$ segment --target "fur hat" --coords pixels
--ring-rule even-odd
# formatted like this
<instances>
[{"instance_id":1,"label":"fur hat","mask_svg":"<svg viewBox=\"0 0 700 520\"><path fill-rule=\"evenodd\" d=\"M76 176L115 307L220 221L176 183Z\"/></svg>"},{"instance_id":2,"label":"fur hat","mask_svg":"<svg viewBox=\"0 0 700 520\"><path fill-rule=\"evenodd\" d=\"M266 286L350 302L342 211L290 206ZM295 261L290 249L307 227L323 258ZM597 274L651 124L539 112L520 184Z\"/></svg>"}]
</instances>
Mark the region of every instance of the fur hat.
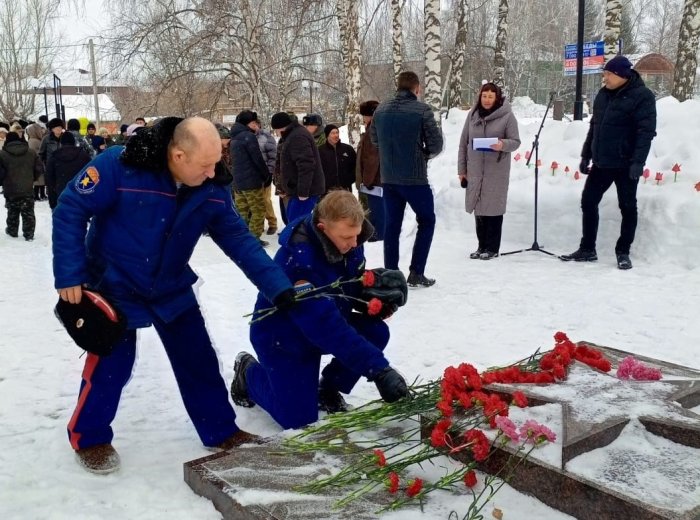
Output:
<instances>
[{"instance_id":1,"label":"fur hat","mask_svg":"<svg viewBox=\"0 0 700 520\"><path fill-rule=\"evenodd\" d=\"M120 340L126 330L127 322L121 311L98 293L83 289L80 303L72 304L59 298L54 310L55 315L64 326L71 337L79 347L93 354L100 356L105 356L110 354L114 345Z\"/></svg>"},{"instance_id":2,"label":"fur hat","mask_svg":"<svg viewBox=\"0 0 700 520\"><path fill-rule=\"evenodd\" d=\"M231 138L229 129L224 126L221 126L217 128L219 135L220 139L229 139Z\"/></svg>"},{"instance_id":3,"label":"fur hat","mask_svg":"<svg viewBox=\"0 0 700 520\"><path fill-rule=\"evenodd\" d=\"M20 133L18 132L23 132L24 128L22 127L20 123L16 122L10 126L10 131L13 132Z\"/></svg>"},{"instance_id":4,"label":"fur hat","mask_svg":"<svg viewBox=\"0 0 700 520\"><path fill-rule=\"evenodd\" d=\"M47 126L49 130L58 127L64 128L64 123L62 119L58 118L53 118L48 122Z\"/></svg>"},{"instance_id":5,"label":"fur hat","mask_svg":"<svg viewBox=\"0 0 700 520\"><path fill-rule=\"evenodd\" d=\"M72 132L68 131L69 132L65 132L61 135L59 143L63 146L75 146L76 144L75 138Z\"/></svg>"},{"instance_id":6,"label":"fur hat","mask_svg":"<svg viewBox=\"0 0 700 520\"><path fill-rule=\"evenodd\" d=\"M292 123L292 119L287 112L278 112L273 115L271 119L271 128L275 130L280 129L286 128L288 126Z\"/></svg>"},{"instance_id":7,"label":"fur hat","mask_svg":"<svg viewBox=\"0 0 700 520\"><path fill-rule=\"evenodd\" d=\"M237 116L235 121L246 126L253 121L257 121L258 117L256 112L249 110L242 110Z\"/></svg>"},{"instance_id":8,"label":"fur hat","mask_svg":"<svg viewBox=\"0 0 700 520\"><path fill-rule=\"evenodd\" d=\"M321 116L315 113L304 115L303 120L303 126L323 126L323 120Z\"/></svg>"},{"instance_id":9,"label":"fur hat","mask_svg":"<svg viewBox=\"0 0 700 520\"><path fill-rule=\"evenodd\" d=\"M176 126L184 119L177 117L166 117L158 120L152 127L145 127L137 125L130 125L129 129L134 132L127 142L125 149L120 156L121 161L127 165L154 171L167 170L167 150L173 136Z\"/></svg>"},{"instance_id":10,"label":"fur hat","mask_svg":"<svg viewBox=\"0 0 700 520\"><path fill-rule=\"evenodd\" d=\"M373 116L374 113L379 104L379 102L375 100L367 100L369 101L362 102L359 107L359 111L362 116Z\"/></svg>"},{"instance_id":11,"label":"fur hat","mask_svg":"<svg viewBox=\"0 0 700 520\"><path fill-rule=\"evenodd\" d=\"M0 132L5 133L3 134L7 134L10 131L7 128L3 127L0 126Z\"/></svg>"},{"instance_id":12,"label":"fur hat","mask_svg":"<svg viewBox=\"0 0 700 520\"><path fill-rule=\"evenodd\" d=\"M324 127L324 133L326 137L327 138L332 130L338 130L338 128L337 126L332 124L329 124Z\"/></svg>"},{"instance_id":13,"label":"fur hat","mask_svg":"<svg viewBox=\"0 0 700 520\"><path fill-rule=\"evenodd\" d=\"M604 70L608 71L620 77L628 79L632 76L632 64L627 57L621 55L617 55L606 63L604 67Z\"/></svg>"}]
</instances>

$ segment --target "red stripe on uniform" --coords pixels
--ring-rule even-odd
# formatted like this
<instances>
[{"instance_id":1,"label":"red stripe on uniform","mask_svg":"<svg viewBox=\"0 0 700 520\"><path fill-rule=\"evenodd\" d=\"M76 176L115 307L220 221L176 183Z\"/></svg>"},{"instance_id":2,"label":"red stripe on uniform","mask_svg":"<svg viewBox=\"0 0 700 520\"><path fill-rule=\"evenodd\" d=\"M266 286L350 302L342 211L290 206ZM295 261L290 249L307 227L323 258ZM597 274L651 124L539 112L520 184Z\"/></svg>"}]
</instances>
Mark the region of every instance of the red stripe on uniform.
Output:
<instances>
[{"instance_id":1,"label":"red stripe on uniform","mask_svg":"<svg viewBox=\"0 0 700 520\"><path fill-rule=\"evenodd\" d=\"M85 381L85 384L81 390L76 408L69 422L68 427L70 442L71 446L77 451L79 448L79 442L81 435L80 433L73 431L92 387L91 380L100 358L96 355L89 353L88 352L82 376Z\"/></svg>"}]
</instances>

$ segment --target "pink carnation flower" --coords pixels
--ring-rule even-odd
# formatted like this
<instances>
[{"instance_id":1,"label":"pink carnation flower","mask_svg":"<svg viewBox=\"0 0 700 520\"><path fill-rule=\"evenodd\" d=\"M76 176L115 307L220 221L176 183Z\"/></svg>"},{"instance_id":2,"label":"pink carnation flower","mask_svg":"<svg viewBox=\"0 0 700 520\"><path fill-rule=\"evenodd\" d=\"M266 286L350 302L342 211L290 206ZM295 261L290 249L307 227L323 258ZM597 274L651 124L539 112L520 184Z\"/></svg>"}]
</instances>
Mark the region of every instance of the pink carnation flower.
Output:
<instances>
[{"instance_id":1,"label":"pink carnation flower","mask_svg":"<svg viewBox=\"0 0 700 520\"><path fill-rule=\"evenodd\" d=\"M510 439L515 442L519 441L520 437L516 426L508 417L498 415L495 419L496 426Z\"/></svg>"},{"instance_id":2,"label":"pink carnation flower","mask_svg":"<svg viewBox=\"0 0 700 520\"><path fill-rule=\"evenodd\" d=\"M627 356L621 361L617 371L617 378L625 380L632 379L636 380L645 381L661 380L662 375L660 370L652 367L648 367L638 360L631 356Z\"/></svg>"},{"instance_id":3,"label":"pink carnation flower","mask_svg":"<svg viewBox=\"0 0 700 520\"><path fill-rule=\"evenodd\" d=\"M526 443L539 444L546 442L554 442L556 439L556 434L551 430L545 426L533 420L527 420L520 429L520 436Z\"/></svg>"}]
</instances>

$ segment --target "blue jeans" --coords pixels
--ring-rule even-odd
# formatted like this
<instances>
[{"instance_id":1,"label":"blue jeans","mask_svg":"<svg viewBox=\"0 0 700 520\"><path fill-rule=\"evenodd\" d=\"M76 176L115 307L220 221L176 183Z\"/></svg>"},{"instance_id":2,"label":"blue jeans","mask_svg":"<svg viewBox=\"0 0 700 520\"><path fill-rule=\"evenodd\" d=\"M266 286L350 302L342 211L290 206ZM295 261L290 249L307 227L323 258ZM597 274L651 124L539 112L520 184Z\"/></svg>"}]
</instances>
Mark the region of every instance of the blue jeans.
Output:
<instances>
[{"instance_id":1,"label":"blue jeans","mask_svg":"<svg viewBox=\"0 0 700 520\"><path fill-rule=\"evenodd\" d=\"M319 198L318 196L312 196L303 201L296 197L290 197L288 203L286 211L286 216L288 221L291 222L302 216L305 216L311 213Z\"/></svg>"},{"instance_id":2,"label":"blue jeans","mask_svg":"<svg viewBox=\"0 0 700 520\"><path fill-rule=\"evenodd\" d=\"M366 193L369 212L368 218L374 227L375 231L373 238L375 240L383 240L385 233L385 213L383 197L367 194Z\"/></svg>"},{"instance_id":3,"label":"blue jeans","mask_svg":"<svg viewBox=\"0 0 700 520\"><path fill-rule=\"evenodd\" d=\"M235 413L228 399L228 390L219 370L219 362L208 335L202 315L198 307L192 307L168 324L154 317L154 326L166 350L186 409L204 445L216 446L236 432ZM99 444L111 443L113 436L111 424L115 417L123 388L130 379L136 352L136 330L128 330L109 356L100 357L93 354L87 354L79 394L78 404L68 425L69 439L74 450L86 448Z\"/></svg>"},{"instance_id":4,"label":"blue jeans","mask_svg":"<svg viewBox=\"0 0 700 520\"><path fill-rule=\"evenodd\" d=\"M386 222L385 226L384 249L384 267L388 269L399 269L399 241L405 209L407 202L416 215L417 229L410 266L410 271L423 275L434 233L435 223L434 203L432 191L429 185L407 185L383 184L383 195Z\"/></svg>"}]
</instances>

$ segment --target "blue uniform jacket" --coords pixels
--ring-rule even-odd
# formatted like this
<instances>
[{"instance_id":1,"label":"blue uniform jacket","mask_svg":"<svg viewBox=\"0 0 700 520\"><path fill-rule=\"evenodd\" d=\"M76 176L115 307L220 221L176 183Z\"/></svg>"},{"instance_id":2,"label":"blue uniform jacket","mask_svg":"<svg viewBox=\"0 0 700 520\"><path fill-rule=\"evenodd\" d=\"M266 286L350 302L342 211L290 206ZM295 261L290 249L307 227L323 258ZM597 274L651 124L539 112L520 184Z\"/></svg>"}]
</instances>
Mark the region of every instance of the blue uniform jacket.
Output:
<instances>
[{"instance_id":1,"label":"blue uniform jacket","mask_svg":"<svg viewBox=\"0 0 700 520\"><path fill-rule=\"evenodd\" d=\"M125 165L118 159L124 147L113 146L95 158L67 185L53 214L53 265L56 289L86 284L99 291L121 308L127 317L129 329L150 326L152 313L168 323L197 302L191 285L198 279L188 262L203 231L208 231L215 242L244 272L249 279L271 300L292 285L260 246L234 208L230 194L225 186L209 180L198 187L177 187L168 170L154 171Z\"/></svg>"},{"instance_id":2,"label":"blue uniform jacket","mask_svg":"<svg viewBox=\"0 0 700 520\"><path fill-rule=\"evenodd\" d=\"M250 340L257 350L278 348L301 357L343 352L347 366L368 377L389 365L380 349L370 343L346 321L357 302L340 297L327 296L302 300L291 311L274 313L251 324ZM313 215L307 215L289 224L279 237L281 246L273 260L283 268L291 282L307 281L317 288L330 284L338 280L345 281L359 278L363 272L365 261L362 243L374 232L371 226L367 221L358 240L359 246L342 256L328 239L323 240L314 228ZM322 291L331 294L359 298L362 287L360 281ZM270 300L260 293L255 306L256 311L272 307Z\"/></svg>"}]
</instances>

